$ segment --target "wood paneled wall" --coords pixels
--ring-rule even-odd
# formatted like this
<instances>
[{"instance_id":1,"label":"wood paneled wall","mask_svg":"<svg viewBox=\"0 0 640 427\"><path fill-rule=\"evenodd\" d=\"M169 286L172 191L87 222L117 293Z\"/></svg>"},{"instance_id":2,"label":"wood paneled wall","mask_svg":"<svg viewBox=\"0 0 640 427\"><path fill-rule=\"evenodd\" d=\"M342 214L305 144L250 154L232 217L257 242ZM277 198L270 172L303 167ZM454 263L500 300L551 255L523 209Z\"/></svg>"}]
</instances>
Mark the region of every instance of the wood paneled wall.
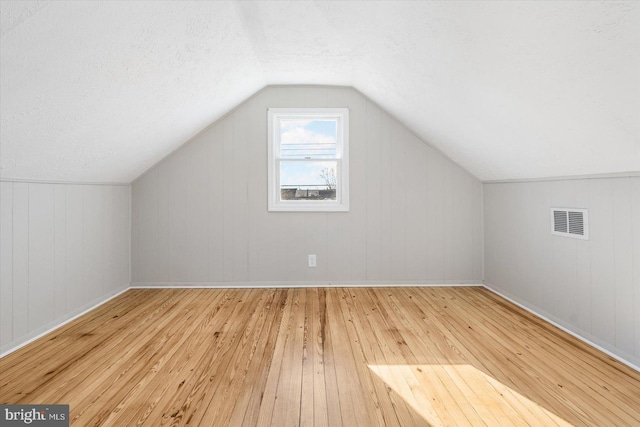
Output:
<instances>
[{"instance_id":1,"label":"wood paneled wall","mask_svg":"<svg viewBox=\"0 0 640 427\"><path fill-rule=\"evenodd\" d=\"M482 186L480 182L420 139L375 104L353 89L337 87L287 87L266 87L218 121L132 184L132 274L134 283L211 284L252 283L256 284L401 283L480 283L482 279ZM268 107L348 107L350 111L350 213L296 213L267 211L267 111ZM307 268L307 254L317 254L318 268Z\"/></svg>"},{"instance_id":2,"label":"wood paneled wall","mask_svg":"<svg viewBox=\"0 0 640 427\"><path fill-rule=\"evenodd\" d=\"M640 367L640 177L568 180L540 182L484 184L485 250L485 280L487 285ZM550 207L588 208L590 240L581 240L551 235Z\"/></svg>"},{"instance_id":3,"label":"wood paneled wall","mask_svg":"<svg viewBox=\"0 0 640 427\"><path fill-rule=\"evenodd\" d=\"M114 294L128 287L130 279L130 186L52 184L15 182L0 182L0 271L0 354L55 326Z\"/></svg>"}]
</instances>

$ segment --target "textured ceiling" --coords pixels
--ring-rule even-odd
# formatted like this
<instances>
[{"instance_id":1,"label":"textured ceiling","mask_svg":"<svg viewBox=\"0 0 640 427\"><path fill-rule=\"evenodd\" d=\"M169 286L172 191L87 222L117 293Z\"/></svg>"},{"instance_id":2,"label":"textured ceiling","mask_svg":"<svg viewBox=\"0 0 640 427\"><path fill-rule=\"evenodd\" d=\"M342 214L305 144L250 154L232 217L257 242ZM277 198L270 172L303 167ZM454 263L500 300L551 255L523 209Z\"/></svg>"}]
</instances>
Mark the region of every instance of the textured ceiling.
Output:
<instances>
[{"instance_id":1,"label":"textured ceiling","mask_svg":"<svg viewBox=\"0 0 640 427\"><path fill-rule=\"evenodd\" d=\"M199 2L1 1L0 6L0 175L5 178L127 183L253 93L268 84L329 84L354 86L482 180L509 179L640 171L640 2Z\"/></svg>"}]
</instances>

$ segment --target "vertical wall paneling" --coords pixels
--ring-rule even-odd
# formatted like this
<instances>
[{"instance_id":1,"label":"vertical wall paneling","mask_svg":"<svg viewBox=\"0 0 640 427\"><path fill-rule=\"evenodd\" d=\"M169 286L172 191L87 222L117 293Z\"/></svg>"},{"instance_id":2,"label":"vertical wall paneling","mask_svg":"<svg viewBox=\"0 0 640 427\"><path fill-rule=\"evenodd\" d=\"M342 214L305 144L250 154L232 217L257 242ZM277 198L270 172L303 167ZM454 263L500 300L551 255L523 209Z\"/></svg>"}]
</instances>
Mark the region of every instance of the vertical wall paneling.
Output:
<instances>
[{"instance_id":1,"label":"vertical wall paneling","mask_svg":"<svg viewBox=\"0 0 640 427\"><path fill-rule=\"evenodd\" d=\"M131 232L129 224L131 212L129 206L130 196L127 198L127 187L122 186L112 188L112 196L113 204L112 208L113 228L112 259L114 272L113 281L110 285L111 290L119 289L122 283L128 284L130 281L130 276L129 272L124 270L124 267L130 267L130 242Z\"/></svg>"},{"instance_id":2,"label":"vertical wall paneling","mask_svg":"<svg viewBox=\"0 0 640 427\"><path fill-rule=\"evenodd\" d=\"M228 185L233 192L229 201L233 214L233 249L232 256L234 261L233 266L233 280L243 282L248 281L248 220L249 216L248 205L248 163L249 159L248 146L248 133L249 121L248 108L251 102L255 102L255 98L240 106L231 117L231 122L233 129L232 141L233 147L232 163L234 166L232 172L229 176L231 180Z\"/></svg>"},{"instance_id":3,"label":"vertical wall paneling","mask_svg":"<svg viewBox=\"0 0 640 427\"><path fill-rule=\"evenodd\" d=\"M156 168L156 172L158 179L155 186L158 193L158 266L156 272L158 278L157 280L161 282L169 282L169 250L170 246L169 231L169 162L164 162Z\"/></svg>"},{"instance_id":4,"label":"vertical wall paneling","mask_svg":"<svg viewBox=\"0 0 640 427\"><path fill-rule=\"evenodd\" d=\"M383 189L381 171L381 148L383 135L381 131L382 125L387 122L383 117L382 111L372 103L366 103L366 135L365 139L366 149L366 192L367 230L366 262L367 278L373 277L377 278L381 277L382 261L382 245L381 220Z\"/></svg>"},{"instance_id":5,"label":"vertical wall paneling","mask_svg":"<svg viewBox=\"0 0 640 427\"><path fill-rule=\"evenodd\" d=\"M350 240L349 244L350 252L344 254L350 264L350 280L355 281L366 279L366 267L367 229L366 217L367 213L367 170L366 113L368 100L360 95L353 91L346 91L342 101L349 110L350 134L350 212L346 214L348 223Z\"/></svg>"},{"instance_id":6,"label":"vertical wall paneling","mask_svg":"<svg viewBox=\"0 0 640 427\"><path fill-rule=\"evenodd\" d=\"M161 282L168 282L170 266L169 260L170 254L169 221L169 214L170 210L169 205L170 201L169 196L169 179L170 175L169 162L164 162L155 169L157 180L155 184L157 195L157 225L158 229L157 250L157 280Z\"/></svg>"},{"instance_id":7,"label":"vertical wall paneling","mask_svg":"<svg viewBox=\"0 0 640 427\"><path fill-rule=\"evenodd\" d=\"M224 153L223 136L223 127L218 123L206 131L205 136L208 142L208 155L207 159L208 163L208 216L209 222L208 233L208 264L209 268L208 275L208 280L214 282L219 282L223 281L224 275L224 203L224 168L220 163L223 158Z\"/></svg>"},{"instance_id":8,"label":"vertical wall paneling","mask_svg":"<svg viewBox=\"0 0 640 427\"><path fill-rule=\"evenodd\" d=\"M116 234L118 243L116 249L117 266L118 274L116 281L111 288L115 290L121 289L124 284L129 284L131 280L131 267L130 269L131 260L131 186L119 186L115 188L118 198L117 213L118 225L114 232Z\"/></svg>"},{"instance_id":9,"label":"vertical wall paneling","mask_svg":"<svg viewBox=\"0 0 640 427\"><path fill-rule=\"evenodd\" d=\"M0 348L10 343L13 339L13 233L13 183L7 182L0 182Z\"/></svg>"},{"instance_id":10,"label":"vertical wall paneling","mask_svg":"<svg viewBox=\"0 0 640 427\"><path fill-rule=\"evenodd\" d=\"M638 342L640 335L640 289L638 277L640 253L640 217L638 210L640 195L640 177L561 180L538 182L484 184L485 256L485 284L510 296L542 315L547 317L635 365L640 365ZM589 215L589 241L550 235L550 207L566 207L587 208Z\"/></svg>"},{"instance_id":11,"label":"vertical wall paneling","mask_svg":"<svg viewBox=\"0 0 640 427\"><path fill-rule=\"evenodd\" d=\"M600 337L608 344L615 345L615 303L616 295L615 288L616 278L614 252L613 201L612 180L590 180L589 185L590 202L589 219L592 260L591 268L592 286L592 301L597 301L597 304L592 304L592 333L596 336Z\"/></svg>"},{"instance_id":12,"label":"vertical wall paneling","mask_svg":"<svg viewBox=\"0 0 640 427\"><path fill-rule=\"evenodd\" d=\"M392 220L392 211L391 200L392 184L391 182L392 172L390 160L395 146L391 137L391 132L392 120L381 110L377 110L379 114L380 125L378 130L380 147L379 151L380 195L378 199L380 204L380 272L379 280L393 280L390 261L391 257L391 246L392 238L391 234ZM427 151L432 147L426 146Z\"/></svg>"},{"instance_id":13,"label":"vertical wall paneling","mask_svg":"<svg viewBox=\"0 0 640 427\"><path fill-rule=\"evenodd\" d=\"M183 150L179 150L168 159L169 167L169 180L168 184L169 192L169 254L168 258L169 272L169 281L183 281L186 273L185 246L186 248L186 193L185 189L186 185L185 154ZM137 195L138 194L134 194L134 202ZM134 226L140 227L137 222ZM138 221L144 221L140 217Z\"/></svg>"},{"instance_id":14,"label":"vertical wall paneling","mask_svg":"<svg viewBox=\"0 0 640 427\"><path fill-rule=\"evenodd\" d=\"M248 211L247 220L248 246L248 256L247 260L248 272L248 282L255 282L259 280L263 277L259 274L259 249L258 240L260 224L258 211L262 209L261 196L261 187L266 187L263 180L259 179L262 175L258 172L263 158L260 154L264 148L260 147L260 141L263 141L258 126L258 121L249 119L252 117L260 117L261 114L266 114L266 106L263 110L262 95L252 98L248 105L247 120L247 139L246 143L247 157L246 161L247 167L247 207Z\"/></svg>"},{"instance_id":15,"label":"vertical wall paneling","mask_svg":"<svg viewBox=\"0 0 640 427\"><path fill-rule=\"evenodd\" d=\"M81 312L127 286L130 281L130 225L130 186L52 184L43 183L1 182L0 231L1 235L0 332L0 353L4 353Z\"/></svg>"},{"instance_id":16,"label":"vertical wall paneling","mask_svg":"<svg viewBox=\"0 0 640 427\"><path fill-rule=\"evenodd\" d=\"M102 293L102 219L103 215L102 204L102 188L98 186L83 186L84 202L83 219L83 286L85 289L85 295L84 304L88 304L99 297Z\"/></svg>"},{"instance_id":17,"label":"vertical wall paneling","mask_svg":"<svg viewBox=\"0 0 640 427\"><path fill-rule=\"evenodd\" d=\"M454 248L454 253L458 255L453 257L453 279L457 274L461 274L465 277L471 277L473 273L473 233L472 228L473 222L467 213L473 210L472 199L472 179L467 173L458 168L454 168L453 187L459 189L453 193L453 209L452 214L454 222L452 229Z\"/></svg>"},{"instance_id":18,"label":"vertical wall paneling","mask_svg":"<svg viewBox=\"0 0 640 427\"><path fill-rule=\"evenodd\" d=\"M634 342L635 330L628 325L633 325L634 319L633 259L632 210L632 187L630 179L624 179L612 186L613 194L613 217L614 263L613 267L615 272L615 346L629 353L634 353Z\"/></svg>"},{"instance_id":19,"label":"vertical wall paneling","mask_svg":"<svg viewBox=\"0 0 640 427\"><path fill-rule=\"evenodd\" d=\"M553 269L549 267L553 262L554 258L552 250L538 251L540 247L551 248L555 236L550 234L550 214L542 215L543 207L552 205L551 197L552 191L552 185L546 182L530 184L527 188L533 188L533 195L529 192L522 192L516 187L509 187L513 195L519 198L523 206L521 211L527 212L530 226L525 229L526 235L532 239L530 244L523 246L529 250L528 255L529 259L535 262L534 267L536 271L531 271L526 259L518 258L518 267L511 272L511 280L518 284L519 272L528 271L532 273L531 279L521 284L520 289L526 292L533 290L535 301L551 310L554 304L553 298L554 286ZM534 206L542 206L533 210L526 203L529 197L533 197Z\"/></svg>"},{"instance_id":20,"label":"vertical wall paneling","mask_svg":"<svg viewBox=\"0 0 640 427\"><path fill-rule=\"evenodd\" d=\"M409 280L419 280L424 277L428 277L429 264L427 254L427 218L428 194L425 187L427 171L425 166L427 162L426 153L426 145L411 133L407 133L405 145L405 160L404 164L405 174L404 190L405 198L404 222L405 226L405 277Z\"/></svg>"},{"instance_id":21,"label":"vertical wall paneling","mask_svg":"<svg viewBox=\"0 0 640 427\"><path fill-rule=\"evenodd\" d=\"M444 181L445 159L441 156L431 147L427 147L427 161L426 168L427 174L426 185L427 203L425 215L427 225L426 244L427 257L429 261L429 276L437 280L444 280L444 240L447 238L444 227L444 217L446 213L443 208L444 206ZM483 277L479 275L474 277Z\"/></svg>"},{"instance_id":22,"label":"vertical wall paneling","mask_svg":"<svg viewBox=\"0 0 640 427\"><path fill-rule=\"evenodd\" d=\"M443 241L444 274L444 278L448 280L452 278L454 271L455 258L457 255L455 251L455 247L457 234L455 230L454 206L455 194L456 190L454 186L455 178L455 171L447 160L444 172L444 186L443 209L444 214L443 219L443 227L445 234Z\"/></svg>"},{"instance_id":23,"label":"vertical wall paneling","mask_svg":"<svg viewBox=\"0 0 640 427\"><path fill-rule=\"evenodd\" d=\"M138 258L142 255L142 250L139 246L139 238L141 225L140 204L142 200L138 195L142 190L143 185L139 185L132 188L131 222L140 226L132 227L131 240L131 248L132 252L131 257L131 267L132 277L144 277L139 270L144 263Z\"/></svg>"},{"instance_id":24,"label":"vertical wall paneling","mask_svg":"<svg viewBox=\"0 0 640 427\"><path fill-rule=\"evenodd\" d=\"M13 309L13 339L26 335L29 330L29 311L30 307L29 300L29 184L25 183L13 183Z\"/></svg>"},{"instance_id":25,"label":"vertical wall paneling","mask_svg":"<svg viewBox=\"0 0 640 427\"><path fill-rule=\"evenodd\" d=\"M186 168L185 187L185 206L186 224L185 231L186 235L185 244L185 274L197 282L207 282L209 273L208 260L208 225L209 221L208 180L208 150L206 138L202 138L186 146L184 151ZM155 202L156 220L157 225L157 198Z\"/></svg>"},{"instance_id":26,"label":"vertical wall paneling","mask_svg":"<svg viewBox=\"0 0 640 427\"><path fill-rule=\"evenodd\" d=\"M391 210L391 256L390 260L392 277L402 280L406 280L406 256L405 249L406 245L405 238L406 234L405 211L406 207L405 202L405 149L404 143L407 131L401 124L394 122L391 127L392 151L390 160L391 168L391 192L390 196Z\"/></svg>"},{"instance_id":27,"label":"vertical wall paneling","mask_svg":"<svg viewBox=\"0 0 640 427\"><path fill-rule=\"evenodd\" d=\"M54 185L54 268L55 272L54 279L54 295L55 318L60 318L67 313L67 300L66 253L66 185Z\"/></svg>"},{"instance_id":28,"label":"vertical wall paneling","mask_svg":"<svg viewBox=\"0 0 640 427\"><path fill-rule=\"evenodd\" d=\"M158 169L153 170L141 180L139 191L140 197L135 198L136 210L136 215L139 220L140 230L136 237L136 243L138 247L137 266L139 275L149 281L158 280L159 254L159 246L158 241L159 237L158 220L158 188L157 184L158 178Z\"/></svg>"},{"instance_id":29,"label":"vertical wall paneling","mask_svg":"<svg viewBox=\"0 0 640 427\"><path fill-rule=\"evenodd\" d=\"M101 188L102 192L103 219L101 228L102 234L102 295L112 290L112 284L116 283L117 271L117 262L115 253L116 243L116 234L112 231L116 230L117 222L117 195L113 187L104 186Z\"/></svg>"},{"instance_id":30,"label":"vertical wall paneling","mask_svg":"<svg viewBox=\"0 0 640 427\"><path fill-rule=\"evenodd\" d=\"M484 240L483 219L483 185L472 178L472 197L473 201L472 206L472 211L481 213L480 215L471 217L472 225L473 266L472 267L473 272L472 277L484 277L484 251L483 244Z\"/></svg>"},{"instance_id":31,"label":"vertical wall paneling","mask_svg":"<svg viewBox=\"0 0 640 427\"><path fill-rule=\"evenodd\" d=\"M66 296L67 296L66 306L70 308L82 306L85 300L86 291L83 278L83 229L84 197L83 186L79 185L68 185L66 191L66 211L65 266L67 286Z\"/></svg>"},{"instance_id":32,"label":"vertical wall paneling","mask_svg":"<svg viewBox=\"0 0 640 427\"><path fill-rule=\"evenodd\" d=\"M631 224L632 242L633 246L632 250L633 268L634 309L634 325L640 325L640 178L631 180L632 224ZM636 326L634 342L635 342L634 353L640 359L640 327Z\"/></svg>"},{"instance_id":33,"label":"vertical wall paneling","mask_svg":"<svg viewBox=\"0 0 640 427\"><path fill-rule=\"evenodd\" d=\"M223 216L224 231L223 238L224 245L223 258L223 281L227 282L234 281L234 263L233 254L235 250L234 223L234 214L232 202L234 194L233 180L234 174L234 169L233 158L234 160L233 120L232 116L228 116L222 119L223 134L223 138L222 142L223 148L222 164L218 163L218 167L223 168L223 194L222 202L224 207Z\"/></svg>"},{"instance_id":34,"label":"vertical wall paneling","mask_svg":"<svg viewBox=\"0 0 640 427\"><path fill-rule=\"evenodd\" d=\"M289 87L275 86L264 89L204 131L133 184L133 282L149 284L164 282L180 284L191 283L331 283L340 282L413 283L480 282L482 273L481 184L412 133L372 102L353 89L334 87ZM350 212L267 212L267 108L294 107L347 107L350 112ZM317 268L307 267L307 254L317 254ZM445 241L456 240L447 248Z\"/></svg>"},{"instance_id":35,"label":"vertical wall paneling","mask_svg":"<svg viewBox=\"0 0 640 427\"><path fill-rule=\"evenodd\" d=\"M54 263L55 245L54 220L55 199L54 194L54 185L48 184L29 184L28 221L29 236L28 245L28 256L29 320L28 325L30 331L41 325L46 324L54 319L55 312L54 307L55 261Z\"/></svg>"}]
</instances>

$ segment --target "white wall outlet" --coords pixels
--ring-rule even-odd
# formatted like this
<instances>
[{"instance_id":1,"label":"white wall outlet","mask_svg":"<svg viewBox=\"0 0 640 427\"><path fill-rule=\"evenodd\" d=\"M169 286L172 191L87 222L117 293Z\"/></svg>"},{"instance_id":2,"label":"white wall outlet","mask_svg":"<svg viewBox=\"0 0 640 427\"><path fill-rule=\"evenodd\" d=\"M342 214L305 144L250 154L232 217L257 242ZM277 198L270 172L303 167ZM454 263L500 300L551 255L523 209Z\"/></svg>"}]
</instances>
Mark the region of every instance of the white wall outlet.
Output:
<instances>
[{"instance_id":1,"label":"white wall outlet","mask_svg":"<svg viewBox=\"0 0 640 427\"><path fill-rule=\"evenodd\" d=\"M315 267L317 266L316 259L316 255L314 254L309 254L308 257L308 267Z\"/></svg>"}]
</instances>

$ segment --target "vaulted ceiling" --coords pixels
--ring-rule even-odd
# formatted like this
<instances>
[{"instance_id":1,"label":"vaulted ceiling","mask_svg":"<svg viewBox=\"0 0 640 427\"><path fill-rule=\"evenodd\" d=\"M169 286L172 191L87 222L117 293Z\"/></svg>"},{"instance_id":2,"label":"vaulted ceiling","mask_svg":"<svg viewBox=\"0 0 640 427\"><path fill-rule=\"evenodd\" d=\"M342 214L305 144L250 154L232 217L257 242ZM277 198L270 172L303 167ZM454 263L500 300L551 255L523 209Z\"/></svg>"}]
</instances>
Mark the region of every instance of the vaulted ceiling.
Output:
<instances>
[{"instance_id":1,"label":"vaulted ceiling","mask_svg":"<svg viewBox=\"0 0 640 427\"><path fill-rule=\"evenodd\" d=\"M379 1L213 2L193 1L124 2L4 1L0 2L0 143L0 175L4 178L96 182L128 182L259 89L269 84L319 84L352 86L371 98L426 140L482 180L529 178L640 171L640 2L387 2Z\"/></svg>"}]
</instances>

